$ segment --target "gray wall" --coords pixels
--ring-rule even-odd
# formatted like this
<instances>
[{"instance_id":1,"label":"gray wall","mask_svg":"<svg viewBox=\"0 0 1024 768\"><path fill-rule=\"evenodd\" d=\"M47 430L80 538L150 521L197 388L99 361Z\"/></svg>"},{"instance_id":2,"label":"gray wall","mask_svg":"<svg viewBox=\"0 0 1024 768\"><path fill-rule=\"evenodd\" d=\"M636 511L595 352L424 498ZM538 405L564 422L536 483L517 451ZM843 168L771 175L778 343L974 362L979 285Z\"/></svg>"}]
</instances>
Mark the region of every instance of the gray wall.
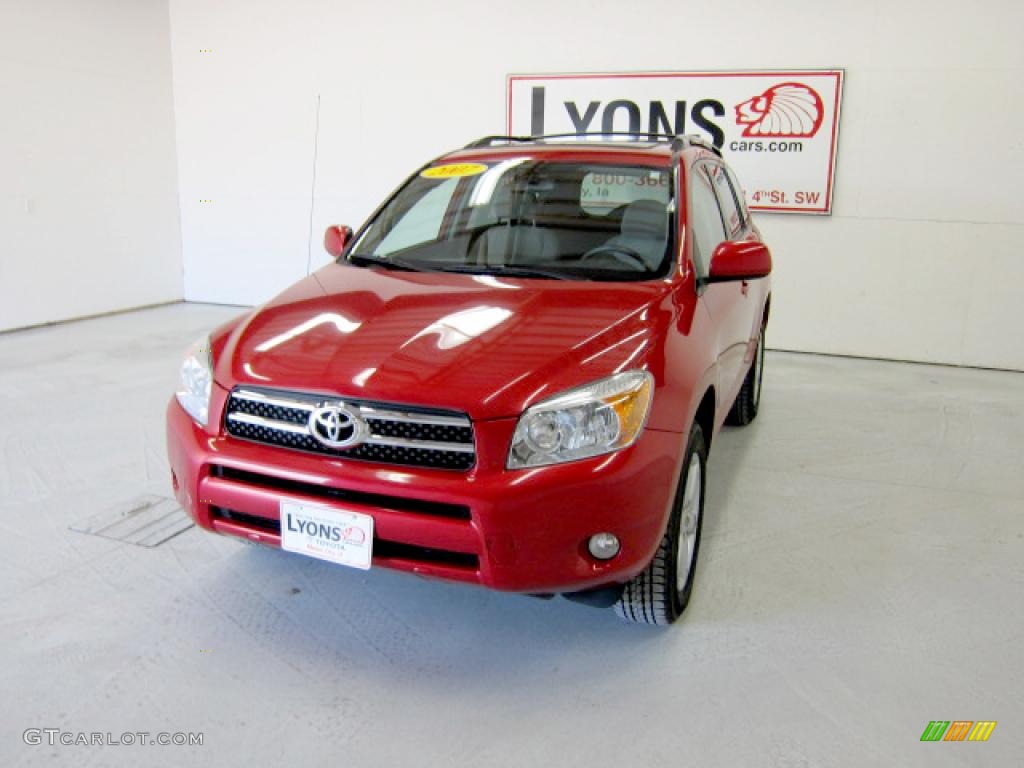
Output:
<instances>
[{"instance_id":1,"label":"gray wall","mask_svg":"<svg viewBox=\"0 0 1024 768\"><path fill-rule=\"evenodd\" d=\"M175 149L168 6L166 0L0 0L0 330L179 299L182 295L182 266Z\"/></svg>"}]
</instances>

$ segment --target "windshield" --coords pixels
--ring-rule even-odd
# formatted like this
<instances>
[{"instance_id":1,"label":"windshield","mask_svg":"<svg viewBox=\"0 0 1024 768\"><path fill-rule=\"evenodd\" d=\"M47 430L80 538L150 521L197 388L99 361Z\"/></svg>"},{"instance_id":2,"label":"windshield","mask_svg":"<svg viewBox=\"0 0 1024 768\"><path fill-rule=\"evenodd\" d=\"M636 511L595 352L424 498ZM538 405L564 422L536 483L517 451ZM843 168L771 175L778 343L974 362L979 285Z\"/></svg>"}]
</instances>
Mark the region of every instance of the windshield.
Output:
<instances>
[{"instance_id":1,"label":"windshield","mask_svg":"<svg viewBox=\"0 0 1024 768\"><path fill-rule=\"evenodd\" d=\"M350 250L349 259L382 261L404 268L565 279L648 280L666 275L671 267L671 213L674 209L672 176L670 168L582 163L549 163L525 156L494 163L451 163L429 167L411 179L378 213Z\"/></svg>"}]
</instances>

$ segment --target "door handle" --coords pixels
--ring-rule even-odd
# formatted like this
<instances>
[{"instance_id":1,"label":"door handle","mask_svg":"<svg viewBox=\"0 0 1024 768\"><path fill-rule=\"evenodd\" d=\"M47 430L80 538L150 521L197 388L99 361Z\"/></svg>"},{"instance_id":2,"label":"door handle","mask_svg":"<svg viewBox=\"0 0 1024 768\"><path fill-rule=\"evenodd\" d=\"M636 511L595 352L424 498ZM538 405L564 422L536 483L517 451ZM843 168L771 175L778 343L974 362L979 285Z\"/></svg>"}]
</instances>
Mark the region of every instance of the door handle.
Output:
<instances>
[{"instance_id":1,"label":"door handle","mask_svg":"<svg viewBox=\"0 0 1024 768\"><path fill-rule=\"evenodd\" d=\"M748 295L749 287L749 282L745 280L741 281L741 292L744 296Z\"/></svg>"}]
</instances>

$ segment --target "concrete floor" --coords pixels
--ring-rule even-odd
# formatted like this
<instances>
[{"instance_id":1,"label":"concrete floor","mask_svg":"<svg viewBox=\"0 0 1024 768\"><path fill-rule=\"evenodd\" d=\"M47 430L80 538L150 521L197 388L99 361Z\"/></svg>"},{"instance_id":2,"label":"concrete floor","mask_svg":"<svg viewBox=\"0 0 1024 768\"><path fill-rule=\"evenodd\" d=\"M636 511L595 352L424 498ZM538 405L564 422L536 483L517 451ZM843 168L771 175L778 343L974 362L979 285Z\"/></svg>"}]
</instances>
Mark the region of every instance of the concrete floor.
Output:
<instances>
[{"instance_id":1,"label":"concrete floor","mask_svg":"<svg viewBox=\"0 0 1024 768\"><path fill-rule=\"evenodd\" d=\"M169 495L161 418L184 346L237 310L180 305L0 336L0 571L5 599L0 624L0 766L24 765L558 766L1015 766L1024 764L1024 589L1024 375L769 353L762 413L752 427L723 431L712 450L707 516L696 590L684 622L667 630L626 626L609 613L569 603L503 595L381 571L361 573L191 530L153 550L71 532L68 525L147 491ZM202 731L204 746L26 746L21 737L26 728L58 728L69 732ZM931 719L999 721L988 743L920 743L920 735Z\"/></svg>"}]
</instances>

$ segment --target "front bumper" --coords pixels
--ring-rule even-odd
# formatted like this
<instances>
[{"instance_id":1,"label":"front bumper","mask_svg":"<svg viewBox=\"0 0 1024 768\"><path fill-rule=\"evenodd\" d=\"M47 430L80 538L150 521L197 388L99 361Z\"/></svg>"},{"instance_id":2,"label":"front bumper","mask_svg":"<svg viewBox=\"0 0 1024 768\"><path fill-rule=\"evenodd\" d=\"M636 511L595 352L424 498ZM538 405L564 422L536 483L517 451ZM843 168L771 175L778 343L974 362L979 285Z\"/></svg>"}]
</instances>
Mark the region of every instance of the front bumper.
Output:
<instances>
[{"instance_id":1,"label":"front bumper","mask_svg":"<svg viewBox=\"0 0 1024 768\"><path fill-rule=\"evenodd\" d=\"M213 435L194 423L172 397L167 410L168 451L176 497L200 527L266 544L280 546L279 507L283 499L337 507L372 515L375 522L374 565L412 572L423 576L475 583L498 590L538 593L573 592L628 582L650 562L664 531L679 467L682 435L647 429L632 447L613 454L555 466L509 471L504 468L515 419L476 422L477 465L468 472L422 469L331 458L246 441L219 433ZM611 560L597 561L587 552L588 537L603 530L616 534L622 551ZM222 403L226 393L215 386L214 398Z\"/></svg>"}]
</instances>

